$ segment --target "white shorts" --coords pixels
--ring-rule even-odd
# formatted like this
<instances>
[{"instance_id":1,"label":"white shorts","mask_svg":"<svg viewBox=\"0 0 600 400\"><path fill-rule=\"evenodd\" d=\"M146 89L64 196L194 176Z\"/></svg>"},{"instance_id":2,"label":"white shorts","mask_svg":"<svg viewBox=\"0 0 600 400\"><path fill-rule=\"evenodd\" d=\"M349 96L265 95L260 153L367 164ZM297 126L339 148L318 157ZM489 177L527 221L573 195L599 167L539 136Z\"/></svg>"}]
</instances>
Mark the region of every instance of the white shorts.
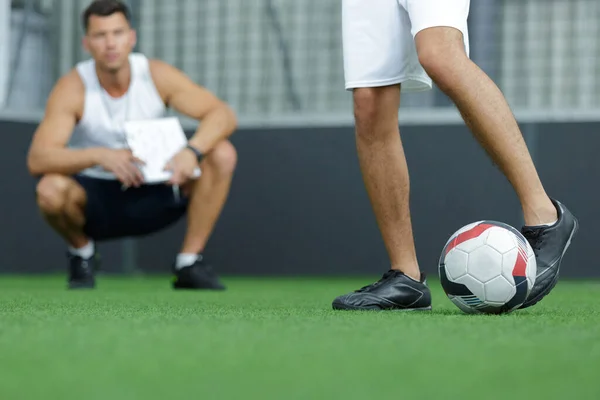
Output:
<instances>
[{"instance_id":1,"label":"white shorts","mask_svg":"<svg viewBox=\"0 0 600 400\"><path fill-rule=\"evenodd\" d=\"M469 12L470 0L342 0L342 27L345 85L347 90L363 87L376 87L402 83L402 91L420 91L432 89L432 81L419 63L414 38L418 32L424 29L437 26L447 26L459 29L463 34L467 56L469 51L467 19Z\"/></svg>"}]
</instances>

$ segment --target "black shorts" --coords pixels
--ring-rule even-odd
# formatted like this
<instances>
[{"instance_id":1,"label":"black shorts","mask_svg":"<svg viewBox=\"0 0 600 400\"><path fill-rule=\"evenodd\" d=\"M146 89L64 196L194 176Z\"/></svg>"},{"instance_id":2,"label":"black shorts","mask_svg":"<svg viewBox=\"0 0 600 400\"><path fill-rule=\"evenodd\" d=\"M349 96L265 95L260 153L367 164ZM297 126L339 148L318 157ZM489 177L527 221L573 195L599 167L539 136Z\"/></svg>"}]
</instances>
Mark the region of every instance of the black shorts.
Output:
<instances>
[{"instance_id":1,"label":"black shorts","mask_svg":"<svg viewBox=\"0 0 600 400\"><path fill-rule=\"evenodd\" d=\"M157 232L176 222L186 214L188 200L182 195L177 197L171 186L160 184L144 185L138 188L130 188L123 190L120 181L93 178L76 174L73 178L83 187L87 196L87 203L84 211L86 222L84 229L85 234L97 241L127 237L143 236Z\"/></svg>"}]
</instances>

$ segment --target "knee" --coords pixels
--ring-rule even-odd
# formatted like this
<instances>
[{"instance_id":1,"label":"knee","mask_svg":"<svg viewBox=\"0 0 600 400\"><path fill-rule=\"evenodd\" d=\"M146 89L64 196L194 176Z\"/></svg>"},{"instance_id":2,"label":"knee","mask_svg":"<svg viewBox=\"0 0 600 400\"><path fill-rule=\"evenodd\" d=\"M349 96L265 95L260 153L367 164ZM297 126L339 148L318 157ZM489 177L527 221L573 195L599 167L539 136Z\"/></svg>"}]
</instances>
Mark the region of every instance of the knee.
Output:
<instances>
[{"instance_id":1,"label":"knee","mask_svg":"<svg viewBox=\"0 0 600 400\"><path fill-rule=\"evenodd\" d=\"M418 53L418 58L421 65L426 72L441 90L445 92L453 87L451 86L457 82L456 76L460 73L463 67L462 63L467 60L466 53L457 45L440 42L430 41L421 44L417 49Z\"/></svg>"},{"instance_id":2,"label":"knee","mask_svg":"<svg viewBox=\"0 0 600 400\"><path fill-rule=\"evenodd\" d=\"M208 155L206 160L214 170L218 172L219 175L232 175L237 165L237 152L231 141L225 140L218 143Z\"/></svg>"},{"instance_id":3,"label":"knee","mask_svg":"<svg viewBox=\"0 0 600 400\"><path fill-rule=\"evenodd\" d=\"M37 203L42 212L49 215L56 215L62 213L66 204L68 196L68 187L69 187L67 178L59 175L45 175L39 182L36 188Z\"/></svg>"},{"instance_id":4,"label":"knee","mask_svg":"<svg viewBox=\"0 0 600 400\"><path fill-rule=\"evenodd\" d=\"M377 118L378 103L380 96L380 88L359 88L354 91L353 97L354 107L354 115L357 125L369 124L375 122Z\"/></svg>"},{"instance_id":5,"label":"knee","mask_svg":"<svg viewBox=\"0 0 600 400\"><path fill-rule=\"evenodd\" d=\"M354 90L354 114L356 125L356 136L362 143L366 142L373 143L382 140L387 140L393 136L398 135L398 114L400 98L400 89L398 85L369 88L362 88Z\"/></svg>"}]
</instances>

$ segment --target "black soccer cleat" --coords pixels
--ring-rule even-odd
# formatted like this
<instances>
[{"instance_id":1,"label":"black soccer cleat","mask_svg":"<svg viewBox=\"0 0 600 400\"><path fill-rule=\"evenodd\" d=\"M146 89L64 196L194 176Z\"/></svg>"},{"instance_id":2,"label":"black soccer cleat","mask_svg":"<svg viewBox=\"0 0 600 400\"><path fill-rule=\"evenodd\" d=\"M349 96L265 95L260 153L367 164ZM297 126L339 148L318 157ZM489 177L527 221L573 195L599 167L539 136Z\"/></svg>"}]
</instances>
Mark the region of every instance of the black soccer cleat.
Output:
<instances>
[{"instance_id":1,"label":"black soccer cleat","mask_svg":"<svg viewBox=\"0 0 600 400\"><path fill-rule=\"evenodd\" d=\"M95 253L90 259L85 259L79 256L68 253L69 265L69 270L68 289L94 289L96 285L94 273L98 268L99 259Z\"/></svg>"},{"instance_id":2,"label":"black soccer cleat","mask_svg":"<svg viewBox=\"0 0 600 400\"><path fill-rule=\"evenodd\" d=\"M421 273L421 280L417 281L411 278L399 271L393 270L389 270L376 282L351 293L337 297L332 303L333 309L340 310L383 310L406 311L426 311L431 310L431 293L426 283L425 274Z\"/></svg>"},{"instance_id":3,"label":"black soccer cleat","mask_svg":"<svg viewBox=\"0 0 600 400\"><path fill-rule=\"evenodd\" d=\"M523 234L530 244L536 257L537 267L536 280L532 289L524 304L519 309L524 309L533 306L549 293L555 286L558 280L561 261L570 244L573 237L578 229L578 221L568 209L562 204L552 198L553 203L557 209L558 220L553 226L525 226L521 229Z\"/></svg>"},{"instance_id":4,"label":"black soccer cleat","mask_svg":"<svg viewBox=\"0 0 600 400\"><path fill-rule=\"evenodd\" d=\"M210 265L206 264L201 256L199 256L198 260L190 266L178 269L174 268L174 275L173 288L175 289L206 290L225 290L226 288Z\"/></svg>"}]
</instances>

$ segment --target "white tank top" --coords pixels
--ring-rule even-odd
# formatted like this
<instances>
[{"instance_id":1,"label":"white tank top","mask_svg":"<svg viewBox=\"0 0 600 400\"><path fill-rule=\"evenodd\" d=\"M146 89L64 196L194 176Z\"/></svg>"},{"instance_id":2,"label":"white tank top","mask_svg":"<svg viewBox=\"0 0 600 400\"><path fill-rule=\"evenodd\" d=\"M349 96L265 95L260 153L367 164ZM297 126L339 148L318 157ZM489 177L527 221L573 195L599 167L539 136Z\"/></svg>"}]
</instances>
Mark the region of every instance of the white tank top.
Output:
<instances>
[{"instance_id":1,"label":"white tank top","mask_svg":"<svg viewBox=\"0 0 600 400\"><path fill-rule=\"evenodd\" d=\"M123 123L127 121L160 118L164 117L167 110L153 82L150 72L148 59L144 55L137 53L132 53L129 57L131 68L131 81L127 92L119 98L114 98L109 95L100 84L96 73L94 60L86 60L77 64L76 68L85 86L85 99L83 115L73 132L68 147L79 149L93 147L105 147L117 149L127 148L124 132ZM114 175L98 166L82 170L81 174L93 177L107 179L115 179Z\"/></svg>"}]
</instances>

